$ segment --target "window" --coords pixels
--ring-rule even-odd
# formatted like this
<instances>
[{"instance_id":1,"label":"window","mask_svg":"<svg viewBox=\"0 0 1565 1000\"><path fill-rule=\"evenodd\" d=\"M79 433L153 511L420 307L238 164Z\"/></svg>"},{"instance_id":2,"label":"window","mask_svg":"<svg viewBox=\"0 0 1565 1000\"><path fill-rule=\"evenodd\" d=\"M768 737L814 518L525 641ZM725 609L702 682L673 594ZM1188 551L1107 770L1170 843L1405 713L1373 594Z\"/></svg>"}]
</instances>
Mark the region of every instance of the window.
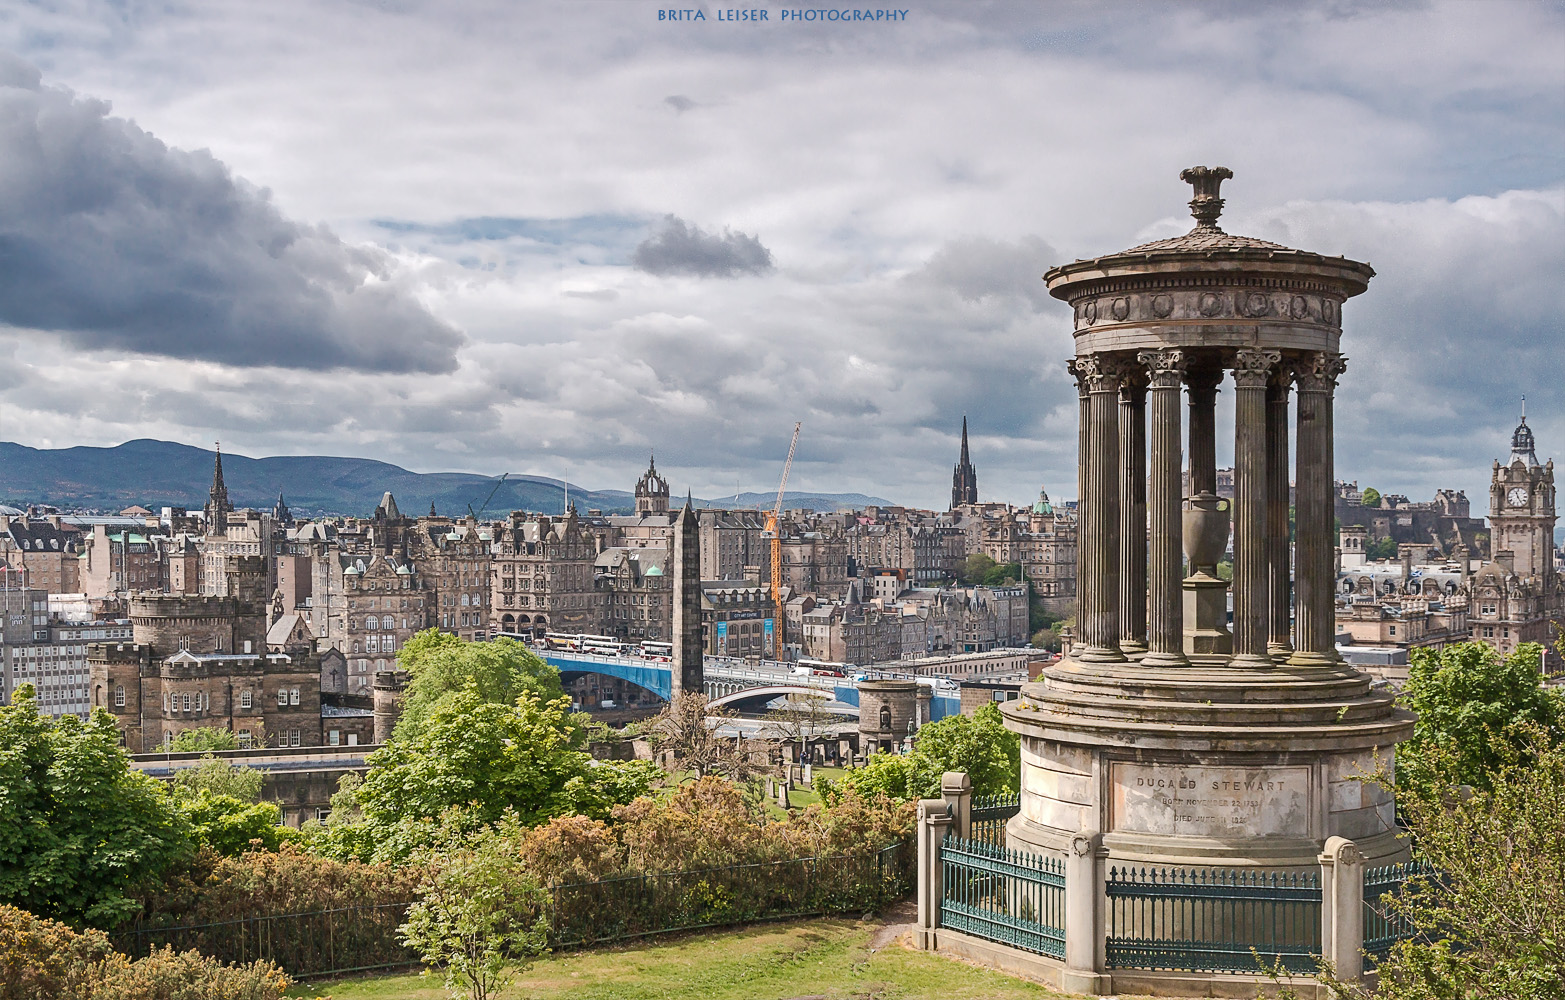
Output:
<instances>
[{"instance_id":1,"label":"window","mask_svg":"<svg viewBox=\"0 0 1565 1000\"><path fill-rule=\"evenodd\" d=\"M328 737L328 745L333 746L338 746L340 742L340 730L329 730Z\"/></svg>"},{"instance_id":2,"label":"window","mask_svg":"<svg viewBox=\"0 0 1565 1000\"><path fill-rule=\"evenodd\" d=\"M298 705L300 702L300 688L291 688L288 693L290 705ZM298 745L296 742L292 745Z\"/></svg>"},{"instance_id":3,"label":"window","mask_svg":"<svg viewBox=\"0 0 1565 1000\"><path fill-rule=\"evenodd\" d=\"M1391 636L1397 636L1397 629L1396 625L1389 625L1388 628L1388 634Z\"/></svg>"},{"instance_id":4,"label":"window","mask_svg":"<svg viewBox=\"0 0 1565 1000\"><path fill-rule=\"evenodd\" d=\"M347 733L347 746L358 746L358 733Z\"/></svg>"},{"instance_id":5,"label":"window","mask_svg":"<svg viewBox=\"0 0 1565 1000\"><path fill-rule=\"evenodd\" d=\"M253 705L252 691L246 690L241 692L240 697L240 708L247 710L252 709Z\"/></svg>"},{"instance_id":6,"label":"window","mask_svg":"<svg viewBox=\"0 0 1565 1000\"><path fill-rule=\"evenodd\" d=\"M116 684L114 691L114 701L115 707L122 708L126 706L126 697L123 685Z\"/></svg>"},{"instance_id":7,"label":"window","mask_svg":"<svg viewBox=\"0 0 1565 1000\"><path fill-rule=\"evenodd\" d=\"M237 734L239 748L244 749L249 749L252 745L252 734L250 729L240 729Z\"/></svg>"},{"instance_id":8,"label":"window","mask_svg":"<svg viewBox=\"0 0 1565 1000\"><path fill-rule=\"evenodd\" d=\"M293 747L298 747L301 745L300 740L300 730L296 729L288 730L288 746Z\"/></svg>"},{"instance_id":9,"label":"window","mask_svg":"<svg viewBox=\"0 0 1565 1000\"><path fill-rule=\"evenodd\" d=\"M277 702L279 706L286 706L288 703L288 693L286 689L279 688L277 694Z\"/></svg>"}]
</instances>

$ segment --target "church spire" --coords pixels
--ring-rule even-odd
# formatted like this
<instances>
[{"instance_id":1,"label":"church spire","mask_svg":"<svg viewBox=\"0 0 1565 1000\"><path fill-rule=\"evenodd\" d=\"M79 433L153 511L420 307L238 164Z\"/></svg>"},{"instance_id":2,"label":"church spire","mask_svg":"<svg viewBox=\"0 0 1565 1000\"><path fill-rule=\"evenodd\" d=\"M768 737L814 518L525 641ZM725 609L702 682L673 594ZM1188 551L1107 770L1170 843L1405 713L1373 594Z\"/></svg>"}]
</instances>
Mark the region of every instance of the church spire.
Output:
<instances>
[{"instance_id":1,"label":"church spire","mask_svg":"<svg viewBox=\"0 0 1565 1000\"><path fill-rule=\"evenodd\" d=\"M217 442L213 480L209 495L209 499L204 509L207 522L207 533L213 535L226 535L227 516L232 510L223 476L221 457L220 442Z\"/></svg>"},{"instance_id":2,"label":"church spire","mask_svg":"<svg viewBox=\"0 0 1565 1000\"><path fill-rule=\"evenodd\" d=\"M964 414L959 462L954 470L953 479L951 510L966 504L978 504L978 492L976 471L971 464L968 441L967 419Z\"/></svg>"}]
</instances>

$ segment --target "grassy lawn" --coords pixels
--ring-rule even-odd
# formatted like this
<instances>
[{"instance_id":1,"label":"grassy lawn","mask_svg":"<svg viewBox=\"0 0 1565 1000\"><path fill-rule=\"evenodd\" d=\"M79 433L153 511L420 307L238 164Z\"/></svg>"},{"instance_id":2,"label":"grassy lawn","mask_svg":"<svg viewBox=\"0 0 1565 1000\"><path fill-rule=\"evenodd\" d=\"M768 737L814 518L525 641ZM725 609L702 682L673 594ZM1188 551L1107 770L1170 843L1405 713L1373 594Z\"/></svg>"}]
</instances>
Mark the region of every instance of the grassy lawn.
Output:
<instances>
[{"instance_id":1,"label":"grassy lawn","mask_svg":"<svg viewBox=\"0 0 1565 1000\"><path fill-rule=\"evenodd\" d=\"M684 1000L782 1000L799 997L821 997L833 1000L1011 1000L1061 996L1043 986L888 942L872 950L872 936L885 925L879 921L822 918L785 923L756 925L742 929L662 938L647 942L558 955L538 962L500 995L506 1000ZM437 974L426 977L410 974L302 985L289 994L294 997L329 997L333 1000L443 1000L447 995Z\"/></svg>"}]
</instances>

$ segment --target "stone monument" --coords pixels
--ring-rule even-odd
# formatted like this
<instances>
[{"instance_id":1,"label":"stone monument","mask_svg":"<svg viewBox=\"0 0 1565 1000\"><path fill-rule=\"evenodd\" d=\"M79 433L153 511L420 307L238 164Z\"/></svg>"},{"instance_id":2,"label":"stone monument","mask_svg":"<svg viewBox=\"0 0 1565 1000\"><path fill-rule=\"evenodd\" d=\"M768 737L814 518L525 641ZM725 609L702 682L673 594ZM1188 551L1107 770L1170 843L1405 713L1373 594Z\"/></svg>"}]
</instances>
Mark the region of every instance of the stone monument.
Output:
<instances>
[{"instance_id":1,"label":"stone monument","mask_svg":"<svg viewBox=\"0 0 1565 1000\"><path fill-rule=\"evenodd\" d=\"M1313 870L1328 837L1347 837L1375 865L1404 858L1389 794L1355 777L1373 772L1412 731L1412 718L1334 651L1333 394L1346 363L1339 350L1344 301L1365 291L1374 272L1367 264L1226 233L1217 226L1227 168L1194 167L1180 175L1194 187L1195 228L1185 235L1053 268L1045 277L1050 293L1073 308L1076 357L1069 363L1080 397L1079 636L1064 658L1000 709L1022 741L1021 811L1007 826L1009 847L1056 854L1092 850L1112 863ZM1232 504L1216 495L1215 395L1230 374L1235 398L1236 495ZM1289 547L1289 403L1295 408L1296 544ZM1233 524L1232 630L1227 623L1228 584L1216 575L1231 529ZM1182 426L1182 387L1188 400L1188 439ZM1191 496L1181 496L1186 457Z\"/></svg>"}]
</instances>

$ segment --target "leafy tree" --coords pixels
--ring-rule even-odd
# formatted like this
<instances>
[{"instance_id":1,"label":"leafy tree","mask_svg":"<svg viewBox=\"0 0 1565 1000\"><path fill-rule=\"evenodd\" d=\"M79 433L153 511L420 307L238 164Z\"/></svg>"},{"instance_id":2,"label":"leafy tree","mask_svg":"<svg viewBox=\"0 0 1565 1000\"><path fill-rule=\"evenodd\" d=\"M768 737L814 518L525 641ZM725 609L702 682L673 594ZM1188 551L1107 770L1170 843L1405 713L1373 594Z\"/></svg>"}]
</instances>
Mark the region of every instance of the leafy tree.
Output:
<instances>
[{"instance_id":1,"label":"leafy tree","mask_svg":"<svg viewBox=\"0 0 1565 1000\"><path fill-rule=\"evenodd\" d=\"M848 771L838 783L822 778L817 781L827 802L837 801L845 788L866 796L881 794L902 802L939 796L941 776L947 771L963 771L969 775L975 797L1016 792L1019 786L1020 738L1005 728L998 707L987 704L970 717L958 714L920 728L912 753L901 755L880 752L870 755L863 767Z\"/></svg>"},{"instance_id":2,"label":"leafy tree","mask_svg":"<svg viewBox=\"0 0 1565 1000\"><path fill-rule=\"evenodd\" d=\"M1398 546L1394 539L1387 537L1368 542L1365 549L1365 557L1367 561L1386 560L1394 560L1398 555Z\"/></svg>"},{"instance_id":3,"label":"leafy tree","mask_svg":"<svg viewBox=\"0 0 1565 1000\"><path fill-rule=\"evenodd\" d=\"M579 813L604 818L614 805L644 794L661 772L649 762L596 761L578 747L583 733L572 725L566 698L544 701L534 694L524 694L511 706L486 702L471 687L443 700L415 735L393 740L367 758L371 768L355 794L377 859L403 858L429 838L431 825L452 807L460 809L473 830L495 823L510 809L523 825L534 825L555 816Z\"/></svg>"},{"instance_id":4,"label":"leafy tree","mask_svg":"<svg viewBox=\"0 0 1565 1000\"><path fill-rule=\"evenodd\" d=\"M140 903L131 896L190 854L190 827L162 784L130 768L112 718L100 708L85 722L68 715L55 722L38 713L34 686L25 683L13 694L13 703L0 709L0 898L37 914L107 926L138 910Z\"/></svg>"},{"instance_id":5,"label":"leafy tree","mask_svg":"<svg viewBox=\"0 0 1565 1000\"><path fill-rule=\"evenodd\" d=\"M166 748L173 752L199 752L235 750L239 749L237 735L226 728L208 727L200 727L180 732Z\"/></svg>"},{"instance_id":6,"label":"leafy tree","mask_svg":"<svg viewBox=\"0 0 1565 1000\"><path fill-rule=\"evenodd\" d=\"M499 827L448 842L421 854L419 860L432 868L420 888L420 899L409 910L401 929L404 942L417 950L425 964L446 968L445 982L453 997L487 1000L504 987L514 973L523 969L547 947L549 893L540 887L535 877L526 870L516 850L517 823L509 816Z\"/></svg>"},{"instance_id":7,"label":"leafy tree","mask_svg":"<svg viewBox=\"0 0 1565 1000\"><path fill-rule=\"evenodd\" d=\"M282 813L278 804L247 801L233 796L203 790L195 793L176 791L175 799L190 824L193 835L198 844L209 847L220 854L232 857L256 848L275 852L285 840L296 839L298 833L282 825Z\"/></svg>"},{"instance_id":8,"label":"leafy tree","mask_svg":"<svg viewBox=\"0 0 1565 1000\"><path fill-rule=\"evenodd\" d=\"M1565 745L1539 726L1528 725L1520 746L1510 738L1498 738L1493 753L1502 763L1488 774L1487 787L1470 795L1456 794L1448 785L1435 794L1399 794L1400 813L1412 829L1416 855L1440 875L1415 877L1408 891L1379 903L1409 918L1418 934L1397 944L1379 965L1376 990L1322 976L1337 1000L1455 1000L1484 997L1511 1000L1552 1000L1565 995L1565 782ZM1468 763L1448 745L1415 742L1398 748L1398 768L1411 761L1424 773L1458 772ZM1389 786L1390 775L1379 776Z\"/></svg>"},{"instance_id":9,"label":"leafy tree","mask_svg":"<svg viewBox=\"0 0 1565 1000\"><path fill-rule=\"evenodd\" d=\"M1556 742L1565 738L1565 691L1542 687L1541 668L1542 646L1526 642L1504 658L1488 644L1469 641L1435 650L1415 649L1411 653L1404 703L1418 714L1414 735L1400 753L1399 781L1404 788L1415 787L1428 791L1442 786L1467 785L1488 790L1492 777L1533 743L1532 728L1540 729Z\"/></svg>"},{"instance_id":10,"label":"leafy tree","mask_svg":"<svg viewBox=\"0 0 1565 1000\"><path fill-rule=\"evenodd\" d=\"M206 793L232 797L246 803L259 803L265 776L259 769L237 766L227 760L217 758L211 754L205 754L195 766L179 770L173 778L174 788L193 794Z\"/></svg>"},{"instance_id":11,"label":"leafy tree","mask_svg":"<svg viewBox=\"0 0 1565 1000\"><path fill-rule=\"evenodd\" d=\"M1367 487L1362 490L1362 496L1361 503L1363 507L1377 508L1381 505L1382 496L1381 493L1373 487Z\"/></svg>"},{"instance_id":12,"label":"leafy tree","mask_svg":"<svg viewBox=\"0 0 1565 1000\"><path fill-rule=\"evenodd\" d=\"M1021 564L1017 563L1008 563L1006 564L998 564L985 573L979 582L986 586L1014 585L1022 580Z\"/></svg>"},{"instance_id":13,"label":"leafy tree","mask_svg":"<svg viewBox=\"0 0 1565 1000\"><path fill-rule=\"evenodd\" d=\"M439 708L470 691L481 701L503 705L513 705L521 695L530 693L547 702L563 696L558 671L520 643L506 637L487 642L470 642L432 628L413 636L398 654L399 665L411 673L395 735L398 739L418 733Z\"/></svg>"},{"instance_id":14,"label":"leafy tree","mask_svg":"<svg viewBox=\"0 0 1565 1000\"><path fill-rule=\"evenodd\" d=\"M979 552L966 557L959 571L959 580L969 585L977 585L982 583L989 572L997 566L995 560L986 554Z\"/></svg>"}]
</instances>

